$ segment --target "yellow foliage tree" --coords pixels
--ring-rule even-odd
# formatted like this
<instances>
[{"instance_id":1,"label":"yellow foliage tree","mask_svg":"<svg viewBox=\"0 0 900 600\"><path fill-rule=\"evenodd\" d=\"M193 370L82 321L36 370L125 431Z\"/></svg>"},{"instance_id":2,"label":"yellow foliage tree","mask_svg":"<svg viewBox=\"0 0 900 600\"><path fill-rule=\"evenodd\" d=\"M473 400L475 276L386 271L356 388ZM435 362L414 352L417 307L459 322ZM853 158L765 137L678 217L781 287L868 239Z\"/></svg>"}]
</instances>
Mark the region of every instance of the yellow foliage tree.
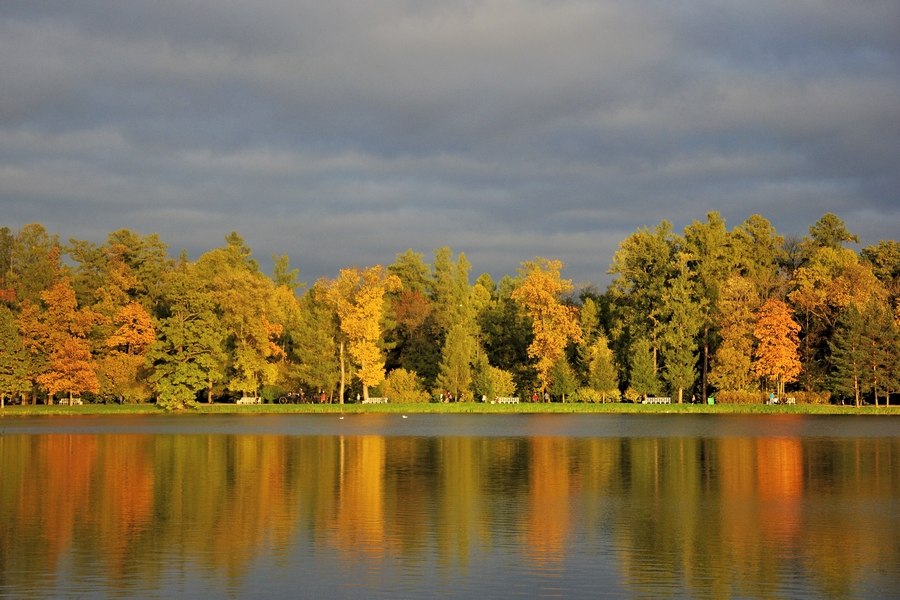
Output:
<instances>
[{"instance_id":1,"label":"yellow foliage tree","mask_svg":"<svg viewBox=\"0 0 900 600\"><path fill-rule=\"evenodd\" d=\"M565 348L569 341L579 343L583 337L576 309L561 302L562 295L573 291L571 280L561 279L560 272L563 267L562 261L538 257L533 261L524 262L519 270L524 279L522 283L511 295L512 299L520 303L531 317L534 339L528 350L528 355L537 360L536 367L541 385L542 396L552 382L552 371L555 364L563 357Z\"/></svg>"},{"instance_id":2,"label":"yellow foliage tree","mask_svg":"<svg viewBox=\"0 0 900 600\"><path fill-rule=\"evenodd\" d=\"M341 270L339 278L329 283L327 289L327 298L337 314L340 322L340 329L345 338L341 342L341 379L340 402L343 403L344 385L343 349L345 340L348 352L358 368L357 374L363 386L363 397L368 400L368 387L376 385L385 379L384 360L379 343L381 336L385 292L399 292L403 288L400 279L395 275L388 275L380 264L366 269L350 268Z\"/></svg>"},{"instance_id":3,"label":"yellow foliage tree","mask_svg":"<svg viewBox=\"0 0 900 600\"><path fill-rule=\"evenodd\" d=\"M792 312L788 305L778 299L769 299L760 309L753 335L758 341L755 357L754 370L757 376L767 378L776 382L778 396L783 397L785 383L795 381L802 369L798 354L799 341L798 334L800 327L792 318Z\"/></svg>"}]
</instances>

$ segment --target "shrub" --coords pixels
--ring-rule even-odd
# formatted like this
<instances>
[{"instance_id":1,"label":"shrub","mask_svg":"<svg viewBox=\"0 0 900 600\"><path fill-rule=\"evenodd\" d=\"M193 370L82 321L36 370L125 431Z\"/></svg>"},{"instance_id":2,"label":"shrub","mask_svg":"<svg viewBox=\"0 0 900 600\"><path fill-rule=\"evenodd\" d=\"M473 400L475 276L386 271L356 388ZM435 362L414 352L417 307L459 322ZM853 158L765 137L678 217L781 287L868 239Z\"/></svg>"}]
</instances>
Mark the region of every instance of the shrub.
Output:
<instances>
[{"instance_id":1,"label":"shrub","mask_svg":"<svg viewBox=\"0 0 900 600\"><path fill-rule=\"evenodd\" d=\"M721 391L714 395L716 403L729 404L764 404L768 399L768 395L764 392L728 391Z\"/></svg>"},{"instance_id":2,"label":"shrub","mask_svg":"<svg viewBox=\"0 0 900 600\"><path fill-rule=\"evenodd\" d=\"M511 397L515 395L516 387L512 373L508 372L496 367L490 366L490 372L491 386L494 396L499 397Z\"/></svg>"},{"instance_id":3,"label":"shrub","mask_svg":"<svg viewBox=\"0 0 900 600\"><path fill-rule=\"evenodd\" d=\"M596 390L590 387L580 387L568 398L573 402L599 403L608 402L618 402L622 395L620 391L616 389L605 393Z\"/></svg>"},{"instance_id":4,"label":"shrub","mask_svg":"<svg viewBox=\"0 0 900 600\"><path fill-rule=\"evenodd\" d=\"M637 402L643 398L643 394L636 391L633 387L629 386L623 395L626 400L632 402Z\"/></svg>"},{"instance_id":5,"label":"shrub","mask_svg":"<svg viewBox=\"0 0 900 600\"><path fill-rule=\"evenodd\" d=\"M602 394L590 387L580 387L575 392L570 395L569 399L573 402L598 403L602 402Z\"/></svg>"},{"instance_id":6,"label":"shrub","mask_svg":"<svg viewBox=\"0 0 900 600\"><path fill-rule=\"evenodd\" d=\"M797 391L792 392L786 392L784 397L791 397L795 398L797 404L805 404L826 405L831 403L831 393L827 391L823 392Z\"/></svg>"},{"instance_id":7,"label":"shrub","mask_svg":"<svg viewBox=\"0 0 900 600\"><path fill-rule=\"evenodd\" d=\"M425 403L429 402L429 396L424 390L418 377L416 372L399 368L391 371L381 385L381 393L395 403Z\"/></svg>"}]
</instances>

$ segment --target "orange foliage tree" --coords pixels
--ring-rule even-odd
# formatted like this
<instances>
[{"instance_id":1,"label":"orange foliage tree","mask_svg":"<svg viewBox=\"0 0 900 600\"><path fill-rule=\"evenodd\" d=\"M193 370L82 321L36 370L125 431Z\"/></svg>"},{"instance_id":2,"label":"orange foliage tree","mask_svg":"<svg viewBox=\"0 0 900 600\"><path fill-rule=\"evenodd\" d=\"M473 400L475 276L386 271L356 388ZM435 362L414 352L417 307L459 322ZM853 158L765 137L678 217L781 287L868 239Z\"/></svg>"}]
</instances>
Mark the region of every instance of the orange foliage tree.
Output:
<instances>
[{"instance_id":1,"label":"orange foliage tree","mask_svg":"<svg viewBox=\"0 0 900 600\"><path fill-rule=\"evenodd\" d=\"M112 351L101 360L101 388L124 399L137 401L149 396L149 390L142 384L143 378L138 375L144 365L147 352L156 339L155 330L150 316L140 303L133 301L117 311L112 321L119 326L107 339L105 344Z\"/></svg>"},{"instance_id":2,"label":"orange foliage tree","mask_svg":"<svg viewBox=\"0 0 900 600\"><path fill-rule=\"evenodd\" d=\"M778 299L770 299L760 308L753 336L759 341L755 353L754 371L758 376L776 381L778 397L783 396L785 383L795 381L802 369L798 354L799 341L798 334L800 327L792 318L792 312L788 305Z\"/></svg>"},{"instance_id":3,"label":"orange foliage tree","mask_svg":"<svg viewBox=\"0 0 900 600\"><path fill-rule=\"evenodd\" d=\"M70 397L75 393L87 392L98 393L99 384L87 337L91 329L98 320L98 315L90 310L78 308L71 278L65 277L40 294L44 311L26 301L19 319L19 326L26 348L34 354L47 356L46 368L35 380L49 392L51 404L54 395L60 392L68 392Z\"/></svg>"}]
</instances>

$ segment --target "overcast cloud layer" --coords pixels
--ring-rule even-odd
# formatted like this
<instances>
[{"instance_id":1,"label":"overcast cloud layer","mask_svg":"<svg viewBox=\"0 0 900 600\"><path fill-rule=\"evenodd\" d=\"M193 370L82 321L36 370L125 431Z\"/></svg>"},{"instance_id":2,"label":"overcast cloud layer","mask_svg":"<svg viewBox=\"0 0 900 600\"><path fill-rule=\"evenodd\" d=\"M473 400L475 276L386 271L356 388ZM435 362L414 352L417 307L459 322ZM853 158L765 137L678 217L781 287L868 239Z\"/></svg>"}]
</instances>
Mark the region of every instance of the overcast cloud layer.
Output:
<instances>
[{"instance_id":1,"label":"overcast cloud layer","mask_svg":"<svg viewBox=\"0 0 900 600\"><path fill-rule=\"evenodd\" d=\"M678 230L714 209L733 227L755 212L769 219L781 234L801 234L825 212L836 212L866 244L900 237L900 3L895 0L611 1L519 0L241 1L223 0L46 2L2 0L0 12L0 224L14 228L38 221L53 233L100 243L116 228L160 234L174 256L185 247L192 257L224 243L223 236L236 229L265 266L271 253L287 253L309 283L351 264L387 264L409 247L426 255L442 245L466 253L476 274L513 275L518 264L537 255L562 259L574 281L605 284L612 255L621 240L640 226L671 220Z\"/></svg>"}]
</instances>

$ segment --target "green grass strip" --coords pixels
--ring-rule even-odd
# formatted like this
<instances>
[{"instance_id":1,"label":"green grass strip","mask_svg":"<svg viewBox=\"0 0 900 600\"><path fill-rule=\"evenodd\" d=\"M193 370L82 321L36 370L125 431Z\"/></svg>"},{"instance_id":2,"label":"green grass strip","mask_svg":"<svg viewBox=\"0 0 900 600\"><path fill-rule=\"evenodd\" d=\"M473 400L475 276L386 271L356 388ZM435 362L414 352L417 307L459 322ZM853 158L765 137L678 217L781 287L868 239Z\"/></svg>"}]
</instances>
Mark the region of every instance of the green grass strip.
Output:
<instances>
[{"instance_id":1,"label":"green grass strip","mask_svg":"<svg viewBox=\"0 0 900 600\"><path fill-rule=\"evenodd\" d=\"M612 414L879 414L900 415L900 406L879 407L865 406L858 409L852 406L828 405L765 405L742 404L738 405L716 404L649 405L620 403L598 404L564 403L523 403L515 405L496 405L470 402L446 404L301 404L293 405L263 404L259 405L205 404L179 410L165 410L153 404L89 404L78 406L12 405L0 409L0 418L20 416L61 415L135 415L158 414L279 414L352 413L443 413L448 414L471 413L497 414L572 413Z\"/></svg>"}]
</instances>

